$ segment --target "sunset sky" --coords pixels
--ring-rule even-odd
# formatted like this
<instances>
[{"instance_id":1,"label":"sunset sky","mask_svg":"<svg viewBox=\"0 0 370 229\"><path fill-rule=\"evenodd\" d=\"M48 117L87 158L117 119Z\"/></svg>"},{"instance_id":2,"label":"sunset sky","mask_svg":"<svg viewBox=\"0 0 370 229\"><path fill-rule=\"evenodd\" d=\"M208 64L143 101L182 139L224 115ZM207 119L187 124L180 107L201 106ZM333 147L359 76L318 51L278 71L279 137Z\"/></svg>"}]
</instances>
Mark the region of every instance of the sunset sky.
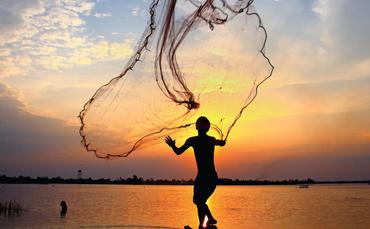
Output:
<instances>
[{"instance_id":1,"label":"sunset sky","mask_svg":"<svg viewBox=\"0 0 370 229\"><path fill-rule=\"evenodd\" d=\"M84 177L128 177L134 174L148 178L193 178L197 170L191 149L179 158L163 143L137 151L128 157L114 160L102 160L85 151L80 143L78 113L97 88L119 73L135 50L135 46L147 24L150 0L43 1L39 0L13 1L0 1L0 174L15 175L76 177L77 170L81 168ZM220 177L251 179L270 179L311 178L319 180L343 180L370 179L370 2L366 0L256 0L254 6L261 16L268 33L266 52L275 66L275 73L260 89L258 97L248 109L233 131L225 147L216 150L216 166Z\"/></svg>"}]
</instances>

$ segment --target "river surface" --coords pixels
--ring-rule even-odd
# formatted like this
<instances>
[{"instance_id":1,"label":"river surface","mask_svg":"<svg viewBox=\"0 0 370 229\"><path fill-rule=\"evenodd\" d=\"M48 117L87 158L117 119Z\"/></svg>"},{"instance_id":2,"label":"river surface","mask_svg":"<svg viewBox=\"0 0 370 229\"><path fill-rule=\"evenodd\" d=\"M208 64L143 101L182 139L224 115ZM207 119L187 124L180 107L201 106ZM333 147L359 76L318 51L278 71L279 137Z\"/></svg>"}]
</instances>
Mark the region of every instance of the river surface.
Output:
<instances>
[{"instance_id":1,"label":"river surface","mask_svg":"<svg viewBox=\"0 0 370 229\"><path fill-rule=\"evenodd\" d=\"M183 228L185 224L195 228L198 223L196 209L192 202L192 186L96 185L75 185L61 184L38 185L0 184L0 201L17 200L26 210L17 215L0 214L0 228L145 228ZM218 222L218 229L289 228L308 228L370 228L370 185L362 184L355 185L313 185L306 189L289 186L218 186L214 194L208 202L210 208ZM60 200L66 200L69 209L65 217L60 216Z\"/></svg>"}]
</instances>

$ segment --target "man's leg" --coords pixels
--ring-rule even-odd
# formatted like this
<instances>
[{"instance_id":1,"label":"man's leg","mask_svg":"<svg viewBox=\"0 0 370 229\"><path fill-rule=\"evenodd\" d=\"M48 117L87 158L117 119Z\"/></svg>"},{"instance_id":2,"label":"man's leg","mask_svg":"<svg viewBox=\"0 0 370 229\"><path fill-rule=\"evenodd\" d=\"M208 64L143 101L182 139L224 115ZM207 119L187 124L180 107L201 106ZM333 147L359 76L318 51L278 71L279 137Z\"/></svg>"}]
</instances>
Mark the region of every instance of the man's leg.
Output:
<instances>
[{"instance_id":1,"label":"man's leg","mask_svg":"<svg viewBox=\"0 0 370 229\"><path fill-rule=\"evenodd\" d=\"M209 183L209 186L208 186L206 191L205 192L206 194L205 203L211 195L212 195L216 188L217 180L216 178L213 182ZM209 224L216 224L217 222L217 221L213 216L207 204L206 203L205 205L205 213L207 216L209 220Z\"/></svg>"},{"instance_id":2,"label":"man's leg","mask_svg":"<svg viewBox=\"0 0 370 229\"><path fill-rule=\"evenodd\" d=\"M202 228L202 224L204 220L206 213L205 203L204 192L203 188L199 182L198 177L195 179L194 186L194 191L193 202L197 207L198 216L199 222L199 228Z\"/></svg>"},{"instance_id":3,"label":"man's leg","mask_svg":"<svg viewBox=\"0 0 370 229\"><path fill-rule=\"evenodd\" d=\"M207 204L205 204L205 216L206 214L209 220L209 224L216 224L217 222L217 220L213 217L209 208Z\"/></svg>"},{"instance_id":4,"label":"man's leg","mask_svg":"<svg viewBox=\"0 0 370 229\"><path fill-rule=\"evenodd\" d=\"M200 229L202 226L207 212L206 208L206 204L204 203L199 203L195 205L197 205L198 212L199 226Z\"/></svg>"}]
</instances>

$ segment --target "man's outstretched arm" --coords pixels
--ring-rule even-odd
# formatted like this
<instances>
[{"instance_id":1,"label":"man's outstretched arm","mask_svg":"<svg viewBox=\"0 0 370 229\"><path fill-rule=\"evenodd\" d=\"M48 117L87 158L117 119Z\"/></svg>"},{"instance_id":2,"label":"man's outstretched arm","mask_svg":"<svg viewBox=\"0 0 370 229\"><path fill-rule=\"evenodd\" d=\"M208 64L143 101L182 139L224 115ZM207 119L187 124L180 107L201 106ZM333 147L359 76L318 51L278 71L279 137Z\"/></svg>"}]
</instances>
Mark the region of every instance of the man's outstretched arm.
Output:
<instances>
[{"instance_id":1,"label":"man's outstretched arm","mask_svg":"<svg viewBox=\"0 0 370 229\"><path fill-rule=\"evenodd\" d=\"M174 140L169 136L168 135L165 139L165 142L171 147L174 152L178 155L182 154L183 152L191 146L189 139L187 139L183 146L182 145L179 149L175 144L175 140Z\"/></svg>"},{"instance_id":2,"label":"man's outstretched arm","mask_svg":"<svg viewBox=\"0 0 370 229\"><path fill-rule=\"evenodd\" d=\"M220 140L216 139L215 141L215 145L222 146L223 146L227 143L226 142L225 140Z\"/></svg>"}]
</instances>

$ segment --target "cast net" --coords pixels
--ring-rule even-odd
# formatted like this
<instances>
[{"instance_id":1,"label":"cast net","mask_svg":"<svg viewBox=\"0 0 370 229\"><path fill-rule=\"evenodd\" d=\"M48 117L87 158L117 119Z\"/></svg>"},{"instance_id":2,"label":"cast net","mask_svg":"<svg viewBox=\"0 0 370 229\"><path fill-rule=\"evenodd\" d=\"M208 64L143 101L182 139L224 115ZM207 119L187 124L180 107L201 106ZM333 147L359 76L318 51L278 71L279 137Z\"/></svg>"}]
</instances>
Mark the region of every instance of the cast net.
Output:
<instances>
[{"instance_id":1,"label":"cast net","mask_svg":"<svg viewBox=\"0 0 370 229\"><path fill-rule=\"evenodd\" d=\"M213 123L209 134L221 139L227 140L234 126L247 108L257 96L259 86L271 76L274 68L265 52L267 34L260 18L252 4L254 0L153 0L149 10L150 16L147 27L137 45L136 53L131 57L121 73L99 88L85 104L79 115L81 124L80 131L82 142L87 151L93 152L98 158L126 157L137 150L163 141L164 135L171 135L177 138L189 135L195 129L193 125L197 117L206 116Z\"/></svg>"}]
</instances>

